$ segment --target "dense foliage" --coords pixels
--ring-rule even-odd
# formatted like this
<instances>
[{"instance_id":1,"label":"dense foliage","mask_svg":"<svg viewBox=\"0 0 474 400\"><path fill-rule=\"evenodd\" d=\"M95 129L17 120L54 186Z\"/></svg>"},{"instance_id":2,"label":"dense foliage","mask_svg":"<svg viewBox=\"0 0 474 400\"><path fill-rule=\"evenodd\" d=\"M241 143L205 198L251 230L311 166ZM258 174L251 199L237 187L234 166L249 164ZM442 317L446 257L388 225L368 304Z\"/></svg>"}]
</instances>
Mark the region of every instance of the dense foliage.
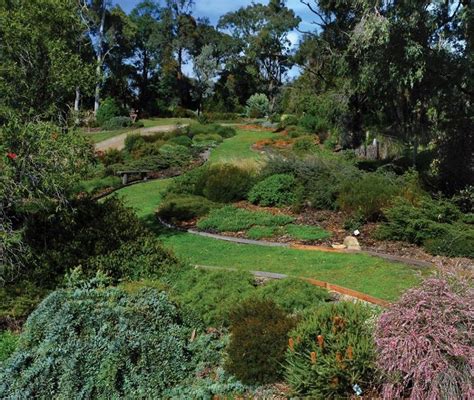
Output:
<instances>
[{"instance_id":1,"label":"dense foliage","mask_svg":"<svg viewBox=\"0 0 474 400\"><path fill-rule=\"evenodd\" d=\"M0 397L49 397L53 396L68 397L73 394L86 397L161 397L164 390L178 383L185 378L192 364L192 353L188 347L188 340L193 328L175 305L170 302L165 294L152 289L146 289L130 294L118 289L78 290L71 291L59 290L48 296L29 318L16 351L0 370Z\"/></svg>"},{"instance_id":2,"label":"dense foliage","mask_svg":"<svg viewBox=\"0 0 474 400\"><path fill-rule=\"evenodd\" d=\"M296 199L295 190L295 179L292 175L286 174L275 174L263 180L255 185L250 191L248 195L249 201L265 206L279 206L290 205L294 203Z\"/></svg>"},{"instance_id":3,"label":"dense foliage","mask_svg":"<svg viewBox=\"0 0 474 400\"><path fill-rule=\"evenodd\" d=\"M276 381L281 375L281 364L284 359L285 350L287 345L287 334L296 322L271 300L249 299L238 305L233 311L230 318L230 324L231 339L227 349L228 357L226 369L242 381L249 383L266 383Z\"/></svg>"},{"instance_id":4,"label":"dense foliage","mask_svg":"<svg viewBox=\"0 0 474 400\"><path fill-rule=\"evenodd\" d=\"M473 324L474 316L472 306L474 299L472 281L456 278L448 275L447 277L427 279L421 287L407 291L401 299L388 310L381 315L376 332L376 339L378 354L378 366L386 374L382 390L383 399L399 398L418 399L452 398L469 399L474 392L472 377L474 372L473 353Z\"/></svg>"},{"instance_id":5,"label":"dense foliage","mask_svg":"<svg viewBox=\"0 0 474 400\"><path fill-rule=\"evenodd\" d=\"M345 302L335 304L328 304L317 308L309 314L291 333L287 352L285 377L293 392L298 395L319 398L337 398L348 397L357 392L355 384L364 392L371 389L375 372L375 348L373 334L373 312L366 306Z\"/></svg>"}]
</instances>

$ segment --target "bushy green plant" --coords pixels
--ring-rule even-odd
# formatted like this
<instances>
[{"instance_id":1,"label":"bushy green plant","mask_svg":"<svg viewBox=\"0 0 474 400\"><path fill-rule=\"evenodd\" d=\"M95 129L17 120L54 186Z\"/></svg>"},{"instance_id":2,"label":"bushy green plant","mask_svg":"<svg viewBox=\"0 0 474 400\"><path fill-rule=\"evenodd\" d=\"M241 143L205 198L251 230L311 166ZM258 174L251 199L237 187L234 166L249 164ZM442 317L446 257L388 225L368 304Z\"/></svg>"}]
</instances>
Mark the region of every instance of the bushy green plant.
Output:
<instances>
[{"instance_id":1,"label":"bushy green plant","mask_svg":"<svg viewBox=\"0 0 474 400\"><path fill-rule=\"evenodd\" d=\"M193 142L197 145L203 146L204 145L210 146L211 145L215 145L222 142L224 140L223 139L220 135L215 133L210 133L212 134L199 134L194 136L193 138Z\"/></svg>"},{"instance_id":2,"label":"bushy green plant","mask_svg":"<svg viewBox=\"0 0 474 400\"><path fill-rule=\"evenodd\" d=\"M108 188L113 188L120 187L122 183L121 179L117 176L107 176L105 177L98 177L84 181L80 182L77 188L77 192L85 192L93 194L101 191Z\"/></svg>"},{"instance_id":3,"label":"bushy green plant","mask_svg":"<svg viewBox=\"0 0 474 400\"><path fill-rule=\"evenodd\" d=\"M209 200L217 202L223 202L225 203L240 200L245 198L252 184L253 179L249 171L231 164L220 164L211 166L208 171L208 175L206 178L206 182L203 188L203 193Z\"/></svg>"},{"instance_id":4,"label":"bushy green plant","mask_svg":"<svg viewBox=\"0 0 474 400\"><path fill-rule=\"evenodd\" d=\"M112 279L114 283L124 280L135 280L151 278L161 278L166 275L180 270L180 264L172 253L168 250L164 249L160 241L155 237L151 235L142 235L133 241L124 243L118 248L105 255L100 255L88 259L82 266L82 270L85 275L91 277L95 275L97 271L100 271Z\"/></svg>"},{"instance_id":5,"label":"bushy green plant","mask_svg":"<svg viewBox=\"0 0 474 400\"><path fill-rule=\"evenodd\" d=\"M205 183L206 183L206 179L209 174L209 166L205 165L200 167L193 169L175 178L169 186L167 190L168 193L179 194L187 194L198 195L202 196Z\"/></svg>"},{"instance_id":6,"label":"bushy green plant","mask_svg":"<svg viewBox=\"0 0 474 400\"><path fill-rule=\"evenodd\" d=\"M173 283L173 291L176 295L177 301L193 310L204 322L208 326L218 327L229 325L229 315L230 311L238 302L247 297L255 291L253 284L253 278L251 274L247 272L221 271L213 271L190 269L176 279Z\"/></svg>"},{"instance_id":7,"label":"bushy green plant","mask_svg":"<svg viewBox=\"0 0 474 400\"><path fill-rule=\"evenodd\" d=\"M314 208L329 209L333 209L337 207L336 202L340 186L343 181L358 179L361 174L355 166L350 162L326 152L322 152L305 158L287 157L274 156L270 158L263 171L263 175L283 174L293 174L304 190L301 195L302 199Z\"/></svg>"},{"instance_id":8,"label":"bushy green plant","mask_svg":"<svg viewBox=\"0 0 474 400\"><path fill-rule=\"evenodd\" d=\"M180 135L169 139L167 143L171 143L183 146L189 147L192 145L192 141L188 136L182 135Z\"/></svg>"},{"instance_id":9,"label":"bushy green plant","mask_svg":"<svg viewBox=\"0 0 474 400\"><path fill-rule=\"evenodd\" d=\"M314 137L308 135L304 135L297 138L294 143L292 148L296 153L301 154L305 154L316 150L317 149L315 139Z\"/></svg>"},{"instance_id":10,"label":"bushy green plant","mask_svg":"<svg viewBox=\"0 0 474 400\"><path fill-rule=\"evenodd\" d=\"M293 224L287 224L284 228L286 234L295 239L300 240L308 241L323 240L328 238L332 235L330 233L322 228L317 226L313 226Z\"/></svg>"},{"instance_id":11,"label":"bushy green plant","mask_svg":"<svg viewBox=\"0 0 474 400\"><path fill-rule=\"evenodd\" d=\"M451 202L443 200L434 200L427 197L415 204L400 198L389 208L384 211L386 222L382 224L376 233L379 238L385 239L405 241L419 245L424 245L430 253L451 256L460 256L473 257L473 246L474 228L470 225L462 223L462 215L458 208Z\"/></svg>"},{"instance_id":12,"label":"bushy green plant","mask_svg":"<svg viewBox=\"0 0 474 400\"><path fill-rule=\"evenodd\" d=\"M379 219L381 217L383 208L387 207L402 190L401 185L397 178L388 174L370 173L366 173L359 179L355 181L351 179L343 181L340 187L337 202L338 206L343 210L349 213L361 215L367 220L372 221Z\"/></svg>"},{"instance_id":13,"label":"bushy green plant","mask_svg":"<svg viewBox=\"0 0 474 400\"><path fill-rule=\"evenodd\" d=\"M250 239L257 240L265 238L270 238L274 236L278 231L278 227L270 226L253 226L247 231L246 236Z\"/></svg>"},{"instance_id":14,"label":"bushy green plant","mask_svg":"<svg viewBox=\"0 0 474 400\"><path fill-rule=\"evenodd\" d=\"M331 297L325 289L320 288L300 279L292 278L277 280L273 280L261 286L257 289L256 296L260 298L269 299L273 300L276 304L289 313L301 312L319 306L323 303L331 300Z\"/></svg>"},{"instance_id":15,"label":"bushy green plant","mask_svg":"<svg viewBox=\"0 0 474 400\"><path fill-rule=\"evenodd\" d=\"M359 386L363 393L371 388L375 374L375 349L373 333L373 313L367 306L346 302L327 304L318 307L305 318L290 334L289 345L286 354L286 369L285 378L295 395L312 398L347 398L354 394L354 385Z\"/></svg>"},{"instance_id":16,"label":"bushy green plant","mask_svg":"<svg viewBox=\"0 0 474 400\"><path fill-rule=\"evenodd\" d=\"M126 151L126 152L131 153L139 149L145 145L145 141L144 137L139 134L130 134L125 138L124 147Z\"/></svg>"},{"instance_id":17,"label":"bushy green plant","mask_svg":"<svg viewBox=\"0 0 474 400\"><path fill-rule=\"evenodd\" d=\"M215 203L210 201L204 197L186 194L180 195L174 195L170 194L165 197L157 211L157 216L171 222L187 221L197 217L201 217L208 214L214 208L219 206Z\"/></svg>"},{"instance_id":18,"label":"bushy green plant","mask_svg":"<svg viewBox=\"0 0 474 400\"><path fill-rule=\"evenodd\" d=\"M18 335L10 331L6 330L7 331L0 332L0 369L3 362L15 351L18 341Z\"/></svg>"},{"instance_id":19,"label":"bushy green plant","mask_svg":"<svg viewBox=\"0 0 474 400\"><path fill-rule=\"evenodd\" d=\"M101 103L97 111L96 116L96 120L99 125L102 126L108 121L114 117L124 116L126 115L126 111L120 107L120 105L112 98L108 97Z\"/></svg>"},{"instance_id":20,"label":"bushy green plant","mask_svg":"<svg viewBox=\"0 0 474 400\"><path fill-rule=\"evenodd\" d=\"M161 398L165 390L182 381L193 367L192 354L188 347L188 340L194 325L167 297L165 293L150 289L144 289L134 293L127 293L117 288L94 290L59 290L48 296L28 319L17 349L0 370L0 398L31 397L48 398L52 397L65 398L77 397L94 398Z\"/></svg>"},{"instance_id":21,"label":"bushy green plant","mask_svg":"<svg viewBox=\"0 0 474 400\"><path fill-rule=\"evenodd\" d=\"M230 321L231 340L227 349L228 360L225 366L226 370L233 374L244 383L267 383L274 382L281 377L281 364L284 360L285 350L287 346L287 335L294 325L296 321L271 300L263 300L251 298L238 305L231 314Z\"/></svg>"},{"instance_id":22,"label":"bushy green plant","mask_svg":"<svg viewBox=\"0 0 474 400\"><path fill-rule=\"evenodd\" d=\"M214 230L220 232L236 232L249 229L254 226L262 226L277 227L291 223L294 219L290 216L281 214L277 215L274 215L268 212L256 212L238 208L230 205L221 208L212 210L206 218L200 220L197 225L200 229L209 230Z\"/></svg>"},{"instance_id":23,"label":"bushy green plant","mask_svg":"<svg viewBox=\"0 0 474 400\"><path fill-rule=\"evenodd\" d=\"M114 164L123 163L124 159L122 152L116 149L110 149L103 153L104 154L100 157L100 161L106 166L108 166Z\"/></svg>"},{"instance_id":24,"label":"bushy green plant","mask_svg":"<svg viewBox=\"0 0 474 400\"><path fill-rule=\"evenodd\" d=\"M318 129L321 125L320 122L317 117L311 114L305 114L299 119L298 124L308 131L308 132L317 133Z\"/></svg>"},{"instance_id":25,"label":"bushy green plant","mask_svg":"<svg viewBox=\"0 0 474 400\"><path fill-rule=\"evenodd\" d=\"M102 124L102 128L105 130L115 130L123 128L132 126L132 122L130 118L126 116L116 116L107 120Z\"/></svg>"},{"instance_id":26,"label":"bushy green plant","mask_svg":"<svg viewBox=\"0 0 474 400\"><path fill-rule=\"evenodd\" d=\"M187 134L191 137L198 135L217 134L223 138L229 138L235 136L236 132L234 128L229 126L224 126L217 124L191 124L186 128Z\"/></svg>"},{"instance_id":27,"label":"bushy green plant","mask_svg":"<svg viewBox=\"0 0 474 400\"><path fill-rule=\"evenodd\" d=\"M86 198L71 202L71 210L64 210L53 215L40 213L30 216L25 229L25 241L31 249L37 265L37 270L30 271L30 276L36 276L40 280L49 284L63 275L66 270L85 261L90 257L108 253L120 247L123 243L135 240L143 235L144 229L132 209L126 208L115 196L100 202Z\"/></svg>"},{"instance_id":28,"label":"bushy green plant","mask_svg":"<svg viewBox=\"0 0 474 400\"><path fill-rule=\"evenodd\" d=\"M159 148L159 152L164 161L170 166L183 166L191 160L192 156L191 152L190 152L189 148L179 145L165 144Z\"/></svg>"},{"instance_id":29,"label":"bushy green plant","mask_svg":"<svg viewBox=\"0 0 474 400\"><path fill-rule=\"evenodd\" d=\"M269 100L265 94L258 93L253 95L248 99L246 104L247 108L247 116L251 118L260 118L266 116L269 110Z\"/></svg>"},{"instance_id":30,"label":"bushy green plant","mask_svg":"<svg viewBox=\"0 0 474 400\"><path fill-rule=\"evenodd\" d=\"M294 176L287 174L277 174L270 176L253 186L248 195L249 201L264 206L279 206L290 205L294 203L296 199L295 191L296 183Z\"/></svg>"}]
</instances>

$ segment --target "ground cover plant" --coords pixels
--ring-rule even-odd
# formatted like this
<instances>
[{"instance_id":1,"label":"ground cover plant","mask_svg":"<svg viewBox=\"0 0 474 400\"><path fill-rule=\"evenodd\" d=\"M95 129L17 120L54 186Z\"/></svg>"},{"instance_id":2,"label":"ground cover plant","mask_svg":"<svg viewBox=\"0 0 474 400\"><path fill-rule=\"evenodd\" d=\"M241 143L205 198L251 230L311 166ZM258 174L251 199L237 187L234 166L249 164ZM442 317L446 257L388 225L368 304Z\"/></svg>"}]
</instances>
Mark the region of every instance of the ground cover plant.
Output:
<instances>
[{"instance_id":1,"label":"ground cover plant","mask_svg":"<svg viewBox=\"0 0 474 400\"><path fill-rule=\"evenodd\" d=\"M0 367L5 360L15 351L18 341L18 335L8 330L0 332Z\"/></svg>"},{"instance_id":2,"label":"ground cover plant","mask_svg":"<svg viewBox=\"0 0 474 400\"><path fill-rule=\"evenodd\" d=\"M192 366L192 354L188 347L188 339L194 326L164 294L152 289L146 289L130 294L118 289L111 288L98 290L59 290L48 296L30 317L21 336L17 350L0 370L0 397L36 396L47 397L52 395L68 397L72 393L87 397L142 397L160 397L165 390L184 379Z\"/></svg>"},{"instance_id":3,"label":"ground cover plant","mask_svg":"<svg viewBox=\"0 0 474 400\"><path fill-rule=\"evenodd\" d=\"M344 398L358 392L358 387L362 394L371 389L374 382L376 354L373 331L373 311L365 305L341 302L336 304L328 304L320 306L312 312L291 332L286 356L285 377L295 395L314 398Z\"/></svg>"},{"instance_id":4,"label":"ground cover plant","mask_svg":"<svg viewBox=\"0 0 474 400\"><path fill-rule=\"evenodd\" d=\"M472 306L474 299L472 280L468 274L463 277L449 273L444 276L427 279L420 287L407 291L398 302L382 314L378 323L376 334L378 365L385 378L382 388L383 399L401 398L416 399L450 398L467 399L474 393L472 378L474 372L473 353L473 323L474 317Z\"/></svg>"}]
</instances>

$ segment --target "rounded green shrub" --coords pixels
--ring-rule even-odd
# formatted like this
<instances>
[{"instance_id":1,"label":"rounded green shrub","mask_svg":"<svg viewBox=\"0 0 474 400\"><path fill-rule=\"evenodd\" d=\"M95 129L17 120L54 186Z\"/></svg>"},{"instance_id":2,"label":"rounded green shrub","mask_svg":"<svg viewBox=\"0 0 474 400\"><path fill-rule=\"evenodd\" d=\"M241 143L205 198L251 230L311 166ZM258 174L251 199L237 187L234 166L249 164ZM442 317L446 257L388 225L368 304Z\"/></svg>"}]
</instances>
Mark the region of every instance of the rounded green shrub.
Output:
<instances>
[{"instance_id":1,"label":"rounded green shrub","mask_svg":"<svg viewBox=\"0 0 474 400\"><path fill-rule=\"evenodd\" d=\"M187 345L193 326L174 304L169 301L165 293L152 289L144 289L132 294L114 288L97 290L59 290L48 296L30 316L21 335L17 350L0 369L0 398L161 398L164 391L182 381L192 367L192 355Z\"/></svg>"},{"instance_id":2,"label":"rounded green shrub","mask_svg":"<svg viewBox=\"0 0 474 400\"><path fill-rule=\"evenodd\" d=\"M103 126L106 122L115 117L124 116L126 115L126 111L120 107L120 105L112 98L108 97L101 103L97 111L96 116L96 120L99 126Z\"/></svg>"},{"instance_id":3,"label":"rounded green shrub","mask_svg":"<svg viewBox=\"0 0 474 400\"><path fill-rule=\"evenodd\" d=\"M188 136L182 135L180 135L169 139L167 143L171 143L183 146L189 147L192 145L192 141Z\"/></svg>"},{"instance_id":4,"label":"rounded green shrub","mask_svg":"<svg viewBox=\"0 0 474 400\"><path fill-rule=\"evenodd\" d=\"M196 269L190 269L176 279L173 283L173 291L177 297L177 301L193 310L202 320L208 326L217 327L229 325L229 316L231 309L235 307L235 304L252 294L255 290L253 282L253 276L247 272L221 271L212 271Z\"/></svg>"},{"instance_id":5,"label":"rounded green shrub","mask_svg":"<svg viewBox=\"0 0 474 400\"><path fill-rule=\"evenodd\" d=\"M263 206L281 206L293 204L297 198L295 194L296 181L293 175L287 174L275 174L256 184L250 191L247 198L253 203L262 205Z\"/></svg>"},{"instance_id":6,"label":"rounded green shrub","mask_svg":"<svg viewBox=\"0 0 474 400\"><path fill-rule=\"evenodd\" d=\"M102 128L105 130L115 130L123 128L132 126L132 122L130 118L125 116L117 116L109 119L102 124Z\"/></svg>"},{"instance_id":7,"label":"rounded green shrub","mask_svg":"<svg viewBox=\"0 0 474 400\"><path fill-rule=\"evenodd\" d=\"M347 398L355 394L354 385L358 385L363 393L372 387L372 381L375 375L375 349L373 333L373 313L367 306L346 302L322 305L309 314L290 334L289 345L286 354L286 368L285 377L294 394L302 397L315 398Z\"/></svg>"},{"instance_id":8,"label":"rounded green shrub","mask_svg":"<svg viewBox=\"0 0 474 400\"><path fill-rule=\"evenodd\" d=\"M248 99L246 104L247 108L247 116L251 118L261 118L267 115L269 108L269 101L266 95L261 93L258 93L253 95Z\"/></svg>"},{"instance_id":9,"label":"rounded green shrub","mask_svg":"<svg viewBox=\"0 0 474 400\"><path fill-rule=\"evenodd\" d=\"M164 145L160 147L159 151L160 155L167 164L171 166L183 166L191 160L192 156L189 148L181 145L164 144Z\"/></svg>"},{"instance_id":10,"label":"rounded green shrub","mask_svg":"<svg viewBox=\"0 0 474 400\"><path fill-rule=\"evenodd\" d=\"M125 139L124 145L125 150L129 153L130 153L139 149L145 146L145 139L139 134L129 134Z\"/></svg>"},{"instance_id":11,"label":"rounded green shrub","mask_svg":"<svg viewBox=\"0 0 474 400\"><path fill-rule=\"evenodd\" d=\"M157 216L171 222L183 221L187 221L197 217L201 217L209 213L211 209L212 209L218 206L216 204L201 196L189 195L169 195L164 199L157 212Z\"/></svg>"},{"instance_id":12,"label":"rounded green shrub","mask_svg":"<svg viewBox=\"0 0 474 400\"><path fill-rule=\"evenodd\" d=\"M231 314L230 321L231 340L227 349L228 359L225 367L227 371L233 374L244 383L255 384L262 384L274 382L281 378L282 374L281 364L284 360L287 343L287 334L294 327L295 321L283 310L272 301L252 298L244 301L235 308Z\"/></svg>"},{"instance_id":13,"label":"rounded green shrub","mask_svg":"<svg viewBox=\"0 0 474 400\"><path fill-rule=\"evenodd\" d=\"M320 304L331 300L331 297L325 289L320 288L300 279L292 278L277 280L273 280L258 288L256 295L261 298L273 300L277 305L281 307L286 311L290 313L300 312L320 305Z\"/></svg>"},{"instance_id":14,"label":"rounded green shrub","mask_svg":"<svg viewBox=\"0 0 474 400\"><path fill-rule=\"evenodd\" d=\"M208 171L208 175L203 190L203 195L212 201L226 203L243 199L247 196L248 191L252 184L252 176L248 171L231 164L223 164L212 166Z\"/></svg>"}]
</instances>

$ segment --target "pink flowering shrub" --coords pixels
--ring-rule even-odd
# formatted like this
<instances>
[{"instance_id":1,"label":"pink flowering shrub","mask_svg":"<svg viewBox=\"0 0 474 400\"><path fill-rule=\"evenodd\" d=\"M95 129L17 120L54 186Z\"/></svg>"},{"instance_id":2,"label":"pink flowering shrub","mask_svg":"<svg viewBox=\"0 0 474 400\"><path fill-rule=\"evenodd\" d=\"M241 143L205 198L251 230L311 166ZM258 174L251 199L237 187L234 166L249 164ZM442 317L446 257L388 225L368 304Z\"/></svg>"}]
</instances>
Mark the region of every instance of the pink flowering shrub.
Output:
<instances>
[{"instance_id":1,"label":"pink flowering shrub","mask_svg":"<svg viewBox=\"0 0 474 400\"><path fill-rule=\"evenodd\" d=\"M432 278L426 280L421 287L409 291L394 305L380 317L376 331L376 344L378 348L378 365L384 374L384 383L382 389L383 399L406 398L416 400L459 399L474 399L474 391L472 378L474 371L474 292L472 282L466 279Z\"/></svg>"}]
</instances>

